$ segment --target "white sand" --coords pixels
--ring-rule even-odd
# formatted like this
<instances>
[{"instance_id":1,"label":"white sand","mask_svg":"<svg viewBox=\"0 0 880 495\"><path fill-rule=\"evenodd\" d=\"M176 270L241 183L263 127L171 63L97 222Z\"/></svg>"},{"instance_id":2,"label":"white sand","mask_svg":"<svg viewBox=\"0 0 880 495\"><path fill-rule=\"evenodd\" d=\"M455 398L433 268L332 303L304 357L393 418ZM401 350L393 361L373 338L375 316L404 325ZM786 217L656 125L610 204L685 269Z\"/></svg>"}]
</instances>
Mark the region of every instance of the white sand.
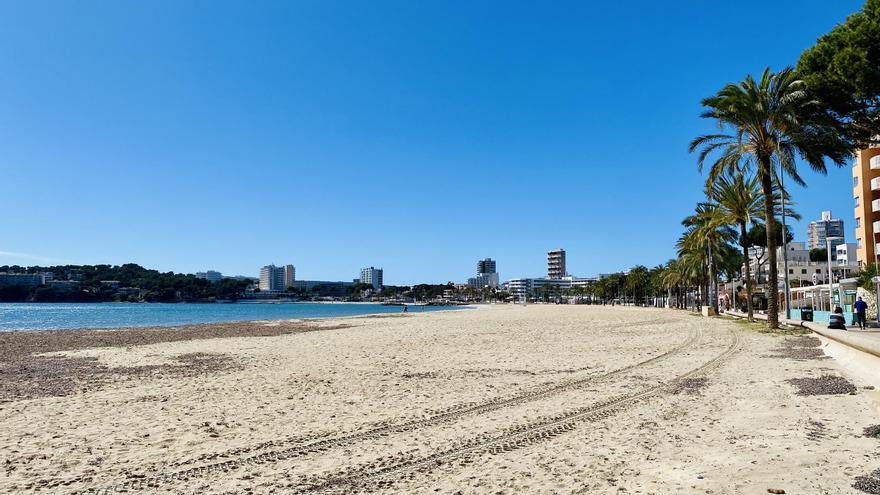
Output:
<instances>
[{"instance_id":1,"label":"white sand","mask_svg":"<svg viewBox=\"0 0 880 495\"><path fill-rule=\"evenodd\" d=\"M67 482L46 492L66 492L118 485L137 475L162 482L139 491L182 493L290 493L357 473L359 482L329 487L345 493L359 489L395 493L763 493L780 487L788 493L854 493L852 479L880 467L880 440L861 437L862 428L880 422L867 394L801 397L785 379L845 373L832 359L802 361L768 357L783 338L743 330L742 325L665 309L538 306L496 306L483 310L347 319L352 328L271 337L200 340L126 348L95 349L66 353L73 356L93 356L115 367L173 362L173 356L196 352L227 354L243 368L185 379L122 379L99 390L69 396L13 402L0 406L0 459L8 460L0 491L16 493ZM582 418L546 438L531 438L494 454L461 448L486 443L511 428L533 426L543 418L588 407L606 399L662 385L726 352L737 333L741 336L737 351L703 374L707 386L690 394L663 392L627 405L605 418ZM690 342L677 353L616 375L441 421L436 418L442 410L512 398L640 363ZM334 438L427 417L425 424L351 441L320 451L279 459L264 456L247 465L239 462L262 453L290 453L318 438ZM438 465L421 463L422 470L407 470L412 463L429 459L438 452L450 453ZM202 466L209 467L185 480L169 480L171 474ZM402 471L377 477L382 467L397 465ZM856 385L867 384L854 374Z\"/></svg>"}]
</instances>

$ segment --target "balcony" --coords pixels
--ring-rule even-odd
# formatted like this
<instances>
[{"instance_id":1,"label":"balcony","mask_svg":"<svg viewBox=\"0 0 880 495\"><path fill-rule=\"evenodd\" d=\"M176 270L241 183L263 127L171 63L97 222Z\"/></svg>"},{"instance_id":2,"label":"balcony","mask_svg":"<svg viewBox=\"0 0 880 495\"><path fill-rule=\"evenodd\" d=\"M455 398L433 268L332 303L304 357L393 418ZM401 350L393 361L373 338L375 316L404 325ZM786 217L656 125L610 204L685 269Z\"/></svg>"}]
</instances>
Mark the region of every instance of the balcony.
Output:
<instances>
[{"instance_id":1,"label":"balcony","mask_svg":"<svg viewBox=\"0 0 880 495\"><path fill-rule=\"evenodd\" d=\"M880 190L880 177L876 177L878 178L871 179L870 183L871 189L872 190Z\"/></svg>"},{"instance_id":2,"label":"balcony","mask_svg":"<svg viewBox=\"0 0 880 495\"><path fill-rule=\"evenodd\" d=\"M869 165L871 170L880 170L880 154L869 159Z\"/></svg>"},{"instance_id":3,"label":"balcony","mask_svg":"<svg viewBox=\"0 0 880 495\"><path fill-rule=\"evenodd\" d=\"M871 202L872 208L872 212L876 212L880 211L880 199L876 199Z\"/></svg>"},{"instance_id":4,"label":"balcony","mask_svg":"<svg viewBox=\"0 0 880 495\"><path fill-rule=\"evenodd\" d=\"M880 221L877 221L873 222L873 233L876 234L880 233Z\"/></svg>"}]
</instances>

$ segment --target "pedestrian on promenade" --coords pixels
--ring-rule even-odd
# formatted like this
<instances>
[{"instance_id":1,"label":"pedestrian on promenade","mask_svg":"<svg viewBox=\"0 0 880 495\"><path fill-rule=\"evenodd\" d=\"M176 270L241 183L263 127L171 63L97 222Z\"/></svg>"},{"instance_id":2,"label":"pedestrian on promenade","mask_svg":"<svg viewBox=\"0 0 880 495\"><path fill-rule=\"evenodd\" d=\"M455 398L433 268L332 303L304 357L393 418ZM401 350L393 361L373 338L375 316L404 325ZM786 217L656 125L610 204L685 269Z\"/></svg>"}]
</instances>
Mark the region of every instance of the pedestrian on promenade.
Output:
<instances>
[{"instance_id":1,"label":"pedestrian on promenade","mask_svg":"<svg viewBox=\"0 0 880 495\"><path fill-rule=\"evenodd\" d=\"M854 304L854 308L856 311L857 321L860 329L865 329L866 323L866 316L867 304L863 301L862 297L858 297L858 300Z\"/></svg>"}]
</instances>

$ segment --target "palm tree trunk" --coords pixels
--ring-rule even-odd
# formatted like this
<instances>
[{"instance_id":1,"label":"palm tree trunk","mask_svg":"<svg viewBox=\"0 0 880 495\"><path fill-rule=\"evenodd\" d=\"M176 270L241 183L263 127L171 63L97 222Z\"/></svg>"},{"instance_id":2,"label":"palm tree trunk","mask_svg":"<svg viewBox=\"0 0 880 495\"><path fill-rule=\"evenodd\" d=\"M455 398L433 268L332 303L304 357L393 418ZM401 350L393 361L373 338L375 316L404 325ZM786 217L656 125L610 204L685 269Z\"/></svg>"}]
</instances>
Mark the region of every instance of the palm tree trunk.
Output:
<instances>
[{"instance_id":1,"label":"palm tree trunk","mask_svg":"<svg viewBox=\"0 0 880 495\"><path fill-rule=\"evenodd\" d=\"M745 241L747 234L747 227L745 222L740 222L740 227L741 241L743 252L745 267L745 272L744 274L746 287L748 320L749 322L753 321L752 292L752 284L750 271L749 254L747 243Z\"/></svg>"},{"instance_id":2,"label":"palm tree trunk","mask_svg":"<svg viewBox=\"0 0 880 495\"><path fill-rule=\"evenodd\" d=\"M779 328L778 315L778 283L776 229L776 223L774 209L774 195L770 158L766 156L758 156L760 166L762 187L764 194L765 214L768 256L768 279L766 283L768 304L768 328L775 329Z\"/></svg>"},{"instance_id":3,"label":"palm tree trunk","mask_svg":"<svg viewBox=\"0 0 880 495\"><path fill-rule=\"evenodd\" d=\"M701 298L700 311L704 305L707 306L710 304L709 291L709 282L708 269L705 265L701 270Z\"/></svg>"}]
</instances>

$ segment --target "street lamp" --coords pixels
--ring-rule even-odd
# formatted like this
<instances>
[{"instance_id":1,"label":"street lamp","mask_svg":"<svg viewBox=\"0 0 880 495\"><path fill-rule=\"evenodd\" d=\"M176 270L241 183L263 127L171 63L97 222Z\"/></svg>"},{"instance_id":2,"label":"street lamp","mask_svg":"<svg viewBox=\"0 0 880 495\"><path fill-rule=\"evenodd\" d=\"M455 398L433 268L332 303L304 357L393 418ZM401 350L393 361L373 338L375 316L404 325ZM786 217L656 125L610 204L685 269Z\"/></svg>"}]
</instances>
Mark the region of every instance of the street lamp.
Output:
<instances>
[{"instance_id":1,"label":"street lamp","mask_svg":"<svg viewBox=\"0 0 880 495\"><path fill-rule=\"evenodd\" d=\"M782 212L782 225L784 274L784 297L786 312L786 319L791 319L790 298L790 289L788 264L787 245L786 211L785 204L784 176L784 172L782 164L781 162L779 176Z\"/></svg>"},{"instance_id":2,"label":"street lamp","mask_svg":"<svg viewBox=\"0 0 880 495\"><path fill-rule=\"evenodd\" d=\"M871 277L875 287L875 309L877 313L877 321L880 325L880 304L877 303L880 301L880 276Z\"/></svg>"},{"instance_id":3,"label":"street lamp","mask_svg":"<svg viewBox=\"0 0 880 495\"><path fill-rule=\"evenodd\" d=\"M832 253L831 243L833 240L837 240L844 239L841 237L826 237L827 253L828 272L829 294L829 311L833 313L834 309L833 300L833 283L832 272L831 251ZM839 299L842 304L842 297Z\"/></svg>"}]
</instances>

